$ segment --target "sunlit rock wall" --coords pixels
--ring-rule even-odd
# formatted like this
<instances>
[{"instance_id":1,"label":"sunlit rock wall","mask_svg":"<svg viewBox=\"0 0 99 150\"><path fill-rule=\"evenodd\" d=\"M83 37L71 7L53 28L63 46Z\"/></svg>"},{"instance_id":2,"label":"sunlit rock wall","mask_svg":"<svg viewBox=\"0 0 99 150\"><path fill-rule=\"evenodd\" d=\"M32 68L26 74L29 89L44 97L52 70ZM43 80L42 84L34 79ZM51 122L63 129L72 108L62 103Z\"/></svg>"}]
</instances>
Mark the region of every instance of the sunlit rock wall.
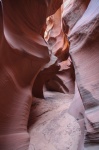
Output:
<instances>
[{"instance_id":1,"label":"sunlit rock wall","mask_svg":"<svg viewBox=\"0 0 99 150\"><path fill-rule=\"evenodd\" d=\"M47 36L44 38L47 40L49 47L49 48L53 54L57 57L57 62L60 67L60 70L54 75L52 79L49 80L46 84L47 88L50 90L54 90L59 92L68 93L74 93L74 76L72 63L69 56L69 41L66 34L63 32L62 17L62 6L54 15L49 17L47 21L47 27L46 31Z\"/></svg>"},{"instance_id":2,"label":"sunlit rock wall","mask_svg":"<svg viewBox=\"0 0 99 150\"><path fill-rule=\"evenodd\" d=\"M71 61L69 57L69 42L66 35L63 31L62 26L62 8L60 7L55 14L48 17L46 21L46 28L45 32L44 37L48 45L48 47L50 51L51 56L52 56L50 61L49 66L46 66L45 69L40 72L37 77L34 83L33 90L33 95L40 98L44 98L43 89L45 86L46 90L61 92L64 93L74 93L74 72L73 67Z\"/></svg>"}]
</instances>

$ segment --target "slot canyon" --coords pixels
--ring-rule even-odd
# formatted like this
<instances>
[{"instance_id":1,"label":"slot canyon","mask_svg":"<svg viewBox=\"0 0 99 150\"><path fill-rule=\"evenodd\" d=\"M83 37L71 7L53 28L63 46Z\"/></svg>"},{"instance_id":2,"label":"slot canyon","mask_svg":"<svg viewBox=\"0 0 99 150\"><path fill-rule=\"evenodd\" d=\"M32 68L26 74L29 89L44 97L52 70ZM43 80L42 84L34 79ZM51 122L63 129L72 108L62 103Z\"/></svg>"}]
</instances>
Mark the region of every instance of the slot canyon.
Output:
<instances>
[{"instance_id":1,"label":"slot canyon","mask_svg":"<svg viewBox=\"0 0 99 150\"><path fill-rule=\"evenodd\" d=\"M99 150L99 65L99 0L0 0L0 150Z\"/></svg>"}]
</instances>

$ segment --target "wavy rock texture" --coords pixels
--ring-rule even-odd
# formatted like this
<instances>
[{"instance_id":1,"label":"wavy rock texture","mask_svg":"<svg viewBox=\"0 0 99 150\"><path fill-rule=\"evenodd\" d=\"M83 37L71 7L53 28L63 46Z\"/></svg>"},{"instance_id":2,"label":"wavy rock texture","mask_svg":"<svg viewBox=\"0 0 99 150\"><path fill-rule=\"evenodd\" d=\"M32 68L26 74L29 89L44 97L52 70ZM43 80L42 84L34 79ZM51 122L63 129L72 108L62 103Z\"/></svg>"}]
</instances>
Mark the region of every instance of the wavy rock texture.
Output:
<instances>
[{"instance_id":1,"label":"wavy rock texture","mask_svg":"<svg viewBox=\"0 0 99 150\"><path fill-rule=\"evenodd\" d=\"M33 84L36 77L39 72L50 59L48 49L46 44L43 39L46 17L53 14L59 8L62 1L57 0L51 1L38 1L40 0L32 1L26 1L25 6L23 0L19 1L14 1L8 0L10 1L2 0L3 10L3 18L4 22L3 27L3 37L0 46L0 150L26 150L30 149L32 150L37 149L35 150L42 149L57 149L57 148L61 149L61 146L66 149L73 150L74 146L77 147L79 138L80 130L79 126L74 118L68 114L66 110L68 106L67 101L63 100L63 104L60 105L60 98L59 100L59 104L53 104L53 111L52 114L48 113L48 116L44 116L34 123L30 127L30 120L28 125L28 119L33 121L31 115L33 110L35 111L34 99L32 99L32 92L31 94ZM51 101L46 107L46 101L42 100L41 106L40 104L41 113L39 109L39 116L42 116L42 110L44 114L49 110L49 106L52 105ZM32 117L36 117L37 112L38 114L38 109L35 110L37 111ZM54 132L56 128L55 123L57 123L58 128L56 132ZM44 133L48 137L46 138L44 137ZM43 120L46 121L44 126ZM40 131L43 127L45 130ZM37 145L38 139L40 144ZM53 131L49 133L50 129ZM76 133L76 138L74 142L74 140ZM38 108L40 107L37 102ZM61 145L57 142L60 141ZM58 99L56 96L54 99ZM64 104L66 101L66 107ZM55 137L55 140L51 137ZM39 132L36 132L37 129ZM69 96L69 100L71 99ZM33 104L33 108L31 107ZM66 141L63 140L66 139Z\"/></svg>"},{"instance_id":2,"label":"wavy rock texture","mask_svg":"<svg viewBox=\"0 0 99 150\"><path fill-rule=\"evenodd\" d=\"M40 70L49 60L49 54L47 46L42 37L41 37L47 15L50 15L56 11L59 7L62 1L57 0L53 1L38 1L40 0L34 1L26 1L25 6L23 0L19 1L14 1L8 0L10 1L2 0L3 8L3 21L4 19L3 31L4 35L0 47L0 150L12 150L17 149L24 150L29 148L29 143L30 139L29 134L27 130L28 120L30 110L32 102L32 93L31 93L34 80L36 76ZM35 13L31 12L34 11ZM34 15L37 14L37 16Z\"/></svg>"},{"instance_id":3,"label":"wavy rock texture","mask_svg":"<svg viewBox=\"0 0 99 150\"><path fill-rule=\"evenodd\" d=\"M44 83L47 90L56 91L64 93L74 93L74 76L72 62L71 64L70 57L68 60L69 52L69 42L65 34L63 33L61 25L61 8L59 8L55 14L47 18L47 26L45 32L45 39L48 44L48 47L50 51L52 54L49 65L46 66L45 69L40 72L37 77L34 83L33 90L33 95L40 98L44 98L44 93L43 91Z\"/></svg>"},{"instance_id":4,"label":"wavy rock texture","mask_svg":"<svg viewBox=\"0 0 99 150\"><path fill-rule=\"evenodd\" d=\"M19 0L0 0L0 150L98 150L99 148L99 106L99 69L98 65L99 61L98 57L99 53L98 49L99 47L99 0L64 0L62 7L61 8L62 0L35 0L29 1ZM2 1L2 10L1 7L1 3ZM84 146L84 140L85 142L85 149Z\"/></svg>"},{"instance_id":5,"label":"wavy rock texture","mask_svg":"<svg viewBox=\"0 0 99 150\"><path fill-rule=\"evenodd\" d=\"M64 93L74 93L74 76L72 63L69 57L69 42L67 36L63 33L62 26L62 8L58 10L54 15L50 17L51 21L47 23L49 23L47 27L47 30L48 34L47 39L49 46L49 48L52 52L57 58L57 61L60 66L60 70L54 75L52 79L51 79L46 83L46 87L50 90L53 90L58 91Z\"/></svg>"},{"instance_id":6,"label":"wavy rock texture","mask_svg":"<svg viewBox=\"0 0 99 150\"><path fill-rule=\"evenodd\" d=\"M99 54L98 50L99 44L99 10L99 2L98 0L92 1L94 0L91 0L88 6L88 7L83 15L72 29L69 34L70 42L71 43L70 48L70 54L72 58L74 66L76 78L77 83L81 98L84 105L85 111L85 121L86 129L87 133L85 142L88 143L98 143L99 141L99 133L98 135L99 127L99 119L98 117L99 111L98 107L99 103L99 98L98 85L99 81L98 78L99 74L98 63L99 63L98 58ZM94 145L93 148L94 149L95 149ZM92 147L88 148L91 149L91 148Z\"/></svg>"},{"instance_id":7,"label":"wavy rock texture","mask_svg":"<svg viewBox=\"0 0 99 150\"><path fill-rule=\"evenodd\" d=\"M98 97L98 86L95 85L98 85L98 77L97 77L99 73L97 67L97 65L93 68L92 69L91 64L99 64L98 63L98 58L97 60L98 54L98 36L99 31L98 26L99 19L98 21L99 16L99 12L97 11L99 7L99 2L97 1L91 1L88 7L88 8L82 17L78 22L73 29L70 34L71 41L70 53L73 59L75 69L76 73L76 77L79 90L87 113L89 114L89 113L93 112L92 110L96 109L95 114L98 110L98 104L99 106ZM86 63L87 59L88 61L87 66ZM96 120L97 124L98 122L98 118ZM81 43L76 45L75 43ZM89 116L90 119L87 119L91 121L91 119ZM95 123L95 120L92 122ZM92 16L91 18L88 16ZM82 63L82 65L78 65ZM84 22L83 24L81 23ZM94 55L93 53L94 51ZM80 56L81 54L81 58ZM90 86L89 84L90 82ZM83 60L85 61L82 61Z\"/></svg>"}]
</instances>

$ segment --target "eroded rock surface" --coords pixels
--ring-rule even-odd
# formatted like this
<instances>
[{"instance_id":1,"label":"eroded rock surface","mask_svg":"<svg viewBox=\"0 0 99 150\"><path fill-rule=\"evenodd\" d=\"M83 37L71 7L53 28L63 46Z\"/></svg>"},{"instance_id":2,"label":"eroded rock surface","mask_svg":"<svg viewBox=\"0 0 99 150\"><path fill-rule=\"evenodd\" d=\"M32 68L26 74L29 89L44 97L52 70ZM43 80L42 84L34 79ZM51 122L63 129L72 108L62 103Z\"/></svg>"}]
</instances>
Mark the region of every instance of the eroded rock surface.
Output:
<instances>
[{"instance_id":1,"label":"eroded rock surface","mask_svg":"<svg viewBox=\"0 0 99 150\"><path fill-rule=\"evenodd\" d=\"M99 66L98 68L99 60L99 15L99 0L64 0L62 7L61 8L62 0L38 0L26 1L22 0L18 1L8 0L1 0L0 5L0 150L75 150L84 150L84 142L86 143L85 150L95 150L99 149L99 105ZM1 7L1 2L2 2L2 10Z\"/></svg>"},{"instance_id":2,"label":"eroded rock surface","mask_svg":"<svg viewBox=\"0 0 99 150\"><path fill-rule=\"evenodd\" d=\"M80 1L76 3L78 1L65 1L64 4L65 9L63 9L63 20L64 30L68 33L69 30L70 50L70 54L73 62L75 73L76 80L78 88L78 93L76 89L75 94L74 101L71 106L69 112L76 118L78 118L78 114L83 114L82 115L82 119L85 121L86 133L85 143L98 143L99 141L99 133L98 135L99 127L99 120L98 116L99 112L98 108L99 102L99 97L98 86L99 80L98 82L99 71L98 67L99 61L98 60L99 52L98 50L99 44L99 2L98 0L93 0L89 1ZM92 146L87 146L86 149L95 149L99 148L99 145L90 145ZM80 107L80 110L79 110L77 105L81 106ZM77 97L79 91L79 100ZM81 108L85 108L85 112L84 114L84 109ZM82 105L81 103L81 99L83 103ZM77 110L73 109L77 107ZM78 103L76 106L74 104ZM68 32L67 29L67 28L69 28ZM74 5L72 4L75 3ZM83 129L82 132L84 131ZM78 113L77 112L78 109Z\"/></svg>"},{"instance_id":3,"label":"eroded rock surface","mask_svg":"<svg viewBox=\"0 0 99 150\"><path fill-rule=\"evenodd\" d=\"M3 35L2 42L0 46L0 149L3 150L15 150L13 149L27 150L29 146L29 142L30 138L27 130L28 120L30 110L32 102L32 88L34 80L36 76L40 70L49 60L49 53L47 45L42 37L42 33L46 19L47 15L51 15L61 6L62 0L49 1L41 0L43 1L36 0L38 1L26 1L25 4L23 0L19 1L15 1L9 0L10 1L2 0L3 16Z\"/></svg>"},{"instance_id":4,"label":"eroded rock surface","mask_svg":"<svg viewBox=\"0 0 99 150\"><path fill-rule=\"evenodd\" d=\"M99 128L98 124L99 120L98 116L99 112L98 107L99 103L98 80L99 73L98 64L98 60L99 53L98 51L99 43L99 1L97 0L95 1L91 0L85 12L79 20L72 29L69 34L70 42L71 43L70 48L70 55L71 55L74 66L76 78L77 83L81 98L85 108L85 122L87 134L86 139L85 141L88 143L98 143L99 139L99 133L98 135Z\"/></svg>"},{"instance_id":5,"label":"eroded rock surface","mask_svg":"<svg viewBox=\"0 0 99 150\"><path fill-rule=\"evenodd\" d=\"M71 41L70 53L72 57L75 69L76 77L77 82L79 91L84 105L85 109L86 116L93 129L97 132L99 128L98 124L99 120L98 116L99 110L98 108L99 102L98 82L99 71L98 67L99 59L98 60L99 52L98 50L99 44L99 1L96 0L96 1L91 0L91 1L87 9L80 20L77 23L72 30L70 34L70 43ZM92 142L98 142L98 136L96 139L94 135L93 136L93 138L90 137L91 131L89 132L88 130L88 141ZM93 130L92 133L93 134Z\"/></svg>"}]
</instances>

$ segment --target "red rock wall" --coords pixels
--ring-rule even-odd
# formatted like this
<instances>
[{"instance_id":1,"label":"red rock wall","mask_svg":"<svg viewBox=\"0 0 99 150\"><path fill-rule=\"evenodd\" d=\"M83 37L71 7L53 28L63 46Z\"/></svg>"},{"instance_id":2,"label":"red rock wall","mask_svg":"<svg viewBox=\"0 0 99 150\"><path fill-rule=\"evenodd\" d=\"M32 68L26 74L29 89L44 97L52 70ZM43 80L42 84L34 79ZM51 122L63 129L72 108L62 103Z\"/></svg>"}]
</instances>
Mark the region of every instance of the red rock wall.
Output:
<instances>
[{"instance_id":1,"label":"red rock wall","mask_svg":"<svg viewBox=\"0 0 99 150\"><path fill-rule=\"evenodd\" d=\"M3 21L2 14L2 10L1 1L0 3L0 43L1 43L3 31Z\"/></svg>"},{"instance_id":2,"label":"red rock wall","mask_svg":"<svg viewBox=\"0 0 99 150\"><path fill-rule=\"evenodd\" d=\"M79 139L79 146L76 142L76 150L84 150L84 134L86 133L85 143L99 143L99 114L99 69L98 65L99 61L99 19L99 0L65 0L61 8L62 0L35 0L29 1L19 0L2 0L2 12L0 4L0 150L33 150L34 146L38 150L41 145L41 149L46 149L46 145L50 145L52 150L57 150L56 138L51 142L55 144L55 147L45 142L43 135L40 138L38 135L43 132L47 134L51 128L46 128L48 121L45 125L43 121L47 119L45 114L45 118L39 117L46 112L51 111L51 115L47 115L50 120L52 116L50 127L55 125L55 120L57 120L59 127L61 124L60 120L53 117L59 118L63 121L62 125L63 125L61 132L65 131L64 125L66 122L64 114L65 110L66 100L64 103L64 95L67 101L71 101L71 104L68 110L68 113L75 117L79 124L80 125L81 135ZM53 107L46 107L47 102L43 100L39 103L37 99L35 106L34 96L45 99L49 98L52 94L55 100L59 98L58 107L56 100L53 104ZM60 137L66 137L59 133L59 140L62 139L59 144L58 148L61 150L61 147L67 148L63 141L65 140ZM39 122L43 122L44 126L44 132ZM52 91L48 96L47 98L46 96L47 91ZM35 122L35 118L38 120L37 124L32 124ZM77 129L77 135L79 135L78 128ZM53 139L51 134L49 138ZM39 127L40 125L40 132L38 132ZM43 36L45 32L47 36ZM36 125L36 133L34 130ZM35 112L38 115L35 117ZM36 145L33 146L33 141ZM47 24L45 23L47 18ZM62 103L59 101L62 99ZM59 107L60 104L63 107ZM37 142L39 138L40 142ZM57 96L56 91L59 95ZM58 111L53 111L55 109ZM55 96L53 93L54 90Z\"/></svg>"},{"instance_id":3,"label":"red rock wall","mask_svg":"<svg viewBox=\"0 0 99 150\"><path fill-rule=\"evenodd\" d=\"M30 138L27 130L29 114L32 102L32 88L34 80L36 76L42 67L50 60L48 48L44 40L41 36L47 16L53 14L60 6L62 2L61 0L47 1L43 0L41 1L37 0L29 1L20 0L20 1L7 0L2 0L3 8L3 18L4 22L3 27L3 38L2 42L0 46L0 150L15 150L13 149L27 150L29 147L29 142Z\"/></svg>"}]
</instances>

